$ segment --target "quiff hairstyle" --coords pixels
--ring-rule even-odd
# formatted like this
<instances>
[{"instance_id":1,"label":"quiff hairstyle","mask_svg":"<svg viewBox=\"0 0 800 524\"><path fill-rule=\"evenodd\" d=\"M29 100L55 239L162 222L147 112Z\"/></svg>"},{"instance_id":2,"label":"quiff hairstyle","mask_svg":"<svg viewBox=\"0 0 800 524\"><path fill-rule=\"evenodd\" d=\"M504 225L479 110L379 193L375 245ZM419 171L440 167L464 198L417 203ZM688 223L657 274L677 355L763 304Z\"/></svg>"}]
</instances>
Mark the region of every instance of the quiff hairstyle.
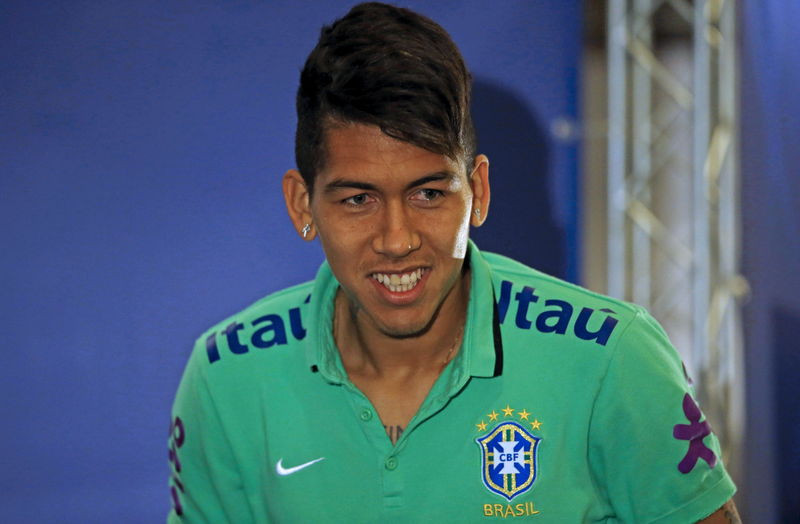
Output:
<instances>
[{"instance_id":1,"label":"quiff hairstyle","mask_svg":"<svg viewBox=\"0 0 800 524\"><path fill-rule=\"evenodd\" d=\"M428 18L407 9L370 1L357 5L343 17L322 29L318 43L309 56L302 71L296 101L298 120L295 141L295 153L297 166L308 188L312 194L315 177L326 163L325 133L329 129L353 123L376 125L387 135L470 166L475 153L476 139L470 113L471 76L457 47L443 28Z\"/></svg>"}]
</instances>

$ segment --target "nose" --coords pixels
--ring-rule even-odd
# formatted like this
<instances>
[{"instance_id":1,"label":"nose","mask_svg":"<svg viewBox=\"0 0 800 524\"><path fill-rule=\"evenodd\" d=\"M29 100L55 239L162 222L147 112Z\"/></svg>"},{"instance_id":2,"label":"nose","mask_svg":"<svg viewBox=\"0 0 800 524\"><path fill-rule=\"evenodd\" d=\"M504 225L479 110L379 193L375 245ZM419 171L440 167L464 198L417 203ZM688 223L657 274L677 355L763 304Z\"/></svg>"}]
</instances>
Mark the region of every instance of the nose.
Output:
<instances>
[{"instance_id":1,"label":"nose","mask_svg":"<svg viewBox=\"0 0 800 524\"><path fill-rule=\"evenodd\" d=\"M420 247L420 237L406 208L401 203L391 203L386 205L379 219L380 225L373 239L373 249L377 252L392 258L402 258Z\"/></svg>"}]
</instances>

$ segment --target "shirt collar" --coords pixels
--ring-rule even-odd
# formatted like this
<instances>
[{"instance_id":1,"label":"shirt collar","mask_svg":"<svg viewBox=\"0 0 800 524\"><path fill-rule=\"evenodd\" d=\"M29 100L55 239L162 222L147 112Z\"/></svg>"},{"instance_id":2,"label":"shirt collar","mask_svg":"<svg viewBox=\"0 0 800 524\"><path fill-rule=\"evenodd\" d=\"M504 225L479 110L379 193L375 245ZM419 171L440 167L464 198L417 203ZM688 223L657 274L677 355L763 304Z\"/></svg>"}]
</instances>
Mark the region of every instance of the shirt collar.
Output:
<instances>
[{"instance_id":1,"label":"shirt collar","mask_svg":"<svg viewBox=\"0 0 800 524\"><path fill-rule=\"evenodd\" d=\"M496 304L490 267L474 243L470 239L467 256L470 267L470 294L467 312L467 320L461 349L451 363L452 368L451 383L454 387L471 376L480 377L491 377L498 374L502 353L499 329L495 314ZM310 302L310 317L311 327L306 348L306 361L310 368L319 372L328 382L340 384L346 381L346 375L332 333L334 301L339 284L325 260L317 272Z\"/></svg>"}]
</instances>

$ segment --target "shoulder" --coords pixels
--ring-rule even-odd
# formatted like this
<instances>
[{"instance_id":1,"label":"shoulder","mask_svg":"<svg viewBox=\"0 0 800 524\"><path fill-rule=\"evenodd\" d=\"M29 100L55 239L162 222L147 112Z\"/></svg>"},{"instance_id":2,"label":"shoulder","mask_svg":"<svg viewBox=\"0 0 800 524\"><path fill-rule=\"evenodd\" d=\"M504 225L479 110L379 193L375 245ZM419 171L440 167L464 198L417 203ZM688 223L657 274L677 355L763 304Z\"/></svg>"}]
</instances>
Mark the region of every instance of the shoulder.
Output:
<instances>
[{"instance_id":1,"label":"shoulder","mask_svg":"<svg viewBox=\"0 0 800 524\"><path fill-rule=\"evenodd\" d=\"M288 288L269 295L211 327L198 337L183 373L173 406L173 414L187 425L212 427L216 424L233 424L243 428L249 419L255 421L266 391L284 391L303 376L307 330L311 322L304 315L308 314L313 281Z\"/></svg>"},{"instance_id":2,"label":"shoulder","mask_svg":"<svg viewBox=\"0 0 800 524\"><path fill-rule=\"evenodd\" d=\"M561 368L571 370L579 365L583 377L588 379L590 368L595 373L597 386L604 384L630 384L639 379L644 380L643 387L650 389L663 382L666 386L688 391L688 379L680 356L662 327L643 307L594 292L543 273L503 256L488 253L484 255L492 271L499 317L505 337L513 343L509 346L535 356L539 361L550 358Z\"/></svg>"},{"instance_id":3,"label":"shoulder","mask_svg":"<svg viewBox=\"0 0 800 524\"><path fill-rule=\"evenodd\" d=\"M594 307L602 307L613 308L619 315L634 316L642 309L640 306L601 294L539 271L522 263L499 254L483 252L483 255L491 267L494 281L509 281L516 287L528 286L540 291L542 295L559 296L581 305L585 304Z\"/></svg>"},{"instance_id":4,"label":"shoulder","mask_svg":"<svg viewBox=\"0 0 800 524\"><path fill-rule=\"evenodd\" d=\"M304 320L310 301L314 282L310 281L275 292L259 300L241 311L222 320L205 331L196 339L189 365L207 369L220 369L248 367L265 359L280 359L285 353L302 353L297 348L305 338L307 324Z\"/></svg>"},{"instance_id":5,"label":"shoulder","mask_svg":"<svg viewBox=\"0 0 800 524\"><path fill-rule=\"evenodd\" d=\"M544 273L501 255L483 252L483 255L491 270L500 321L510 329L526 331L533 335L544 335L556 342L562 335L565 341L586 342L595 347L614 349L624 333L648 328L651 319L642 307L595 292Z\"/></svg>"}]
</instances>

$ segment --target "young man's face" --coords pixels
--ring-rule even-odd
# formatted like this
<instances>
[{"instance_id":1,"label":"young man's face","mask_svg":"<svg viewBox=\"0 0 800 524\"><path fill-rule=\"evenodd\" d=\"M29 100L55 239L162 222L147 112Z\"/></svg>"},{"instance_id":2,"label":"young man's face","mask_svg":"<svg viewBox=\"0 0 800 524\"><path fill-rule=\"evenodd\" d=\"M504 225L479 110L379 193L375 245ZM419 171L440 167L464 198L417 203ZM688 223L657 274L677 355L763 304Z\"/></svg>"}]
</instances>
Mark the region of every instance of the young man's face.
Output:
<instances>
[{"instance_id":1,"label":"young man's face","mask_svg":"<svg viewBox=\"0 0 800 524\"><path fill-rule=\"evenodd\" d=\"M388 336L409 336L423 332L436 316L440 307L459 307L452 302L465 299L453 291L461 279L473 202L473 181L464 167L449 158L389 137L373 126L352 124L327 131L327 158L325 167L317 176L311 201L311 213L325 253L334 274L357 312L357 322L367 322Z\"/></svg>"}]
</instances>

